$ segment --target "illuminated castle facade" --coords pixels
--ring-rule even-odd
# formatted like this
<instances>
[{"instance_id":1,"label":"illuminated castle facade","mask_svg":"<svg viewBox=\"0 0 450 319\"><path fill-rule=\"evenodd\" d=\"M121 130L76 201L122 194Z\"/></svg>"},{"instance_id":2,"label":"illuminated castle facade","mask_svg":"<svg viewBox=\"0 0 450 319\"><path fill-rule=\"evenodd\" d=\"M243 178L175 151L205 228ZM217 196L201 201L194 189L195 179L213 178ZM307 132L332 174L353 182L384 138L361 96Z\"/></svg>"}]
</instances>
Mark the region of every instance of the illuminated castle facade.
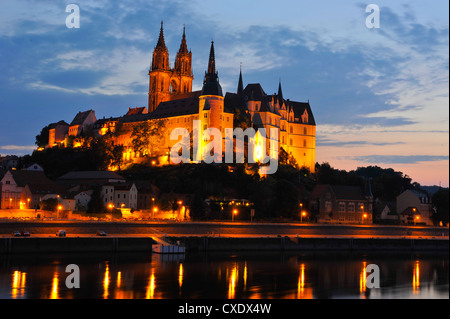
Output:
<instances>
[{"instance_id":1,"label":"illuminated castle facade","mask_svg":"<svg viewBox=\"0 0 450 319\"><path fill-rule=\"evenodd\" d=\"M292 156L300 167L305 167L314 173L315 165L316 123L309 102L297 102L284 99L280 82L278 89L278 93L271 95L266 94L260 84L249 84L244 88L242 76L240 71L236 93L228 92L223 94L216 69L214 41L211 44L208 65L204 77L202 90L192 92L192 85L193 78L192 69L192 55L187 46L185 29L184 28L180 47L176 56L174 67L170 68L168 49L165 44L163 27L162 22L159 37L153 52L152 63L149 72L148 110L144 107L129 109L125 115L119 118L96 120L91 123L100 136L108 130L113 130L119 122L125 127L130 127L138 123L155 120L164 120L167 134L161 157L165 157L168 164L168 151L178 141L170 141L169 134L174 130L183 128L192 133L194 120L201 121L201 129L218 128L224 137L225 128L233 128L235 114L236 110L250 118L250 126L257 130L265 127L267 138L266 146L269 146L269 139L276 139L279 147ZM132 150L129 129L128 134L124 134L117 139L117 143L125 146L127 150L124 155L125 160L135 160L147 154L138 154ZM270 128L278 129L278 136L269 136ZM87 124L79 120L73 121L77 128ZM52 142L58 144L55 138L58 134L50 132ZM71 133L76 130L70 126L66 129ZM84 118L91 118L86 114L82 113ZM159 164L166 164L159 159Z\"/></svg>"}]
</instances>

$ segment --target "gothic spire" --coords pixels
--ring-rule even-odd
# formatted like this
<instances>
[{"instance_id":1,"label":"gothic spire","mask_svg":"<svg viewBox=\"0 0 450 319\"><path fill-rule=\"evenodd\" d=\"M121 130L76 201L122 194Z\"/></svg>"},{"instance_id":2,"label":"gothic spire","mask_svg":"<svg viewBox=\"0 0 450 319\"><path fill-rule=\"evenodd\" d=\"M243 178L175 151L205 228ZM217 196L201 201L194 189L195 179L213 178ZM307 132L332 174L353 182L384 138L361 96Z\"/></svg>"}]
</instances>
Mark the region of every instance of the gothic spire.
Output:
<instances>
[{"instance_id":1,"label":"gothic spire","mask_svg":"<svg viewBox=\"0 0 450 319\"><path fill-rule=\"evenodd\" d=\"M279 105L281 106L284 102L282 90L281 85L281 78L279 81L278 96Z\"/></svg>"},{"instance_id":2,"label":"gothic spire","mask_svg":"<svg viewBox=\"0 0 450 319\"><path fill-rule=\"evenodd\" d=\"M164 49L167 50L165 43L164 37L163 26L163 22L161 19L161 27L159 37L156 48Z\"/></svg>"},{"instance_id":3,"label":"gothic spire","mask_svg":"<svg viewBox=\"0 0 450 319\"><path fill-rule=\"evenodd\" d=\"M243 87L242 72L242 65L241 63L240 72L238 85L237 94L241 94L243 91Z\"/></svg>"},{"instance_id":4,"label":"gothic spire","mask_svg":"<svg viewBox=\"0 0 450 319\"><path fill-rule=\"evenodd\" d=\"M183 28L183 34L181 43L179 51L179 53L188 53L188 50L186 40L185 29L185 25Z\"/></svg>"},{"instance_id":5,"label":"gothic spire","mask_svg":"<svg viewBox=\"0 0 450 319\"><path fill-rule=\"evenodd\" d=\"M214 41L212 41L211 46L208 65L208 70L205 74L204 83L202 91L202 95L214 95L223 96L222 93L222 89L219 83L218 76L215 66L215 58L214 45Z\"/></svg>"},{"instance_id":6,"label":"gothic spire","mask_svg":"<svg viewBox=\"0 0 450 319\"><path fill-rule=\"evenodd\" d=\"M209 60L208 67L208 74L214 76L216 75L215 64L215 56L214 45L214 41L212 41L211 44Z\"/></svg>"}]
</instances>

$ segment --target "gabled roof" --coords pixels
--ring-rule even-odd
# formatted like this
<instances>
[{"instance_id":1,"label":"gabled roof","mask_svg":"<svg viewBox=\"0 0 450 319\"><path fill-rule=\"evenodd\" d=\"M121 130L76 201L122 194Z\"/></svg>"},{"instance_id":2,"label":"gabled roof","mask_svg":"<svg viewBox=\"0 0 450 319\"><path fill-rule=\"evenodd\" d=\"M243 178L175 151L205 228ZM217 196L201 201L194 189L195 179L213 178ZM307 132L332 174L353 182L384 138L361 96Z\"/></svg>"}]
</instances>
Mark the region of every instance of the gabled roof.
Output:
<instances>
[{"instance_id":1,"label":"gabled roof","mask_svg":"<svg viewBox=\"0 0 450 319\"><path fill-rule=\"evenodd\" d=\"M347 200L365 200L364 193L361 187L355 186L334 185L330 185L336 195L336 199Z\"/></svg>"},{"instance_id":2,"label":"gabled roof","mask_svg":"<svg viewBox=\"0 0 450 319\"><path fill-rule=\"evenodd\" d=\"M324 192L325 192L327 188L330 188L335 195L336 200L362 200L360 201L366 200L364 193L362 188L357 186L334 185L324 184L320 184L315 187L310 195L310 199L314 200L315 199L321 197Z\"/></svg>"},{"instance_id":3,"label":"gabled roof","mask_svg":"<svg viewBox=\"0 0 450 319\"><path fill-rule=\"evenodd\" d=\"M80 112L76 115L74 119L71 123L70 126L78 125L82 125L90 114L96 111L91 110L87 110L89 111Z\"/></svg>"},{"instance_id":4,"label":"gabled roof","mask_svg":"<svg viewBox=\"0 0 450 319\"><path fill-rule=\"evenodd\" d=\"M54 182L50 182L52 183L31 183L27 184L32 194L39 194L43 195L48 194L57 194L61 196L65 196L67 195L65 190L63 186Z\"/></svg>"},{"instance_id":5,"label":"gabled roof","mask_svg":"<svg viewBox=\"0 0 450 319\"><path fill-rule=\"evenodd\" d=\"M187 94L179 95L180 98L160 103L158 107L151 114L151 119L157 119L166 118L185 115L198 114L199 110L199 98L201 95L201 91L196 91Z\"/></svg>"},{"instance_id":6,"label":"gabled roof","mask_svg":"<svg viewBox=\"0 0 450 319\"><path fill-rule=\"evenodd\" d=\"M315 121L309 102L301 102L287 101L288 104L293 111L294 113L294 117L300 119L300 123L301 121L301 117L305 111L306 110L308 114L308 122L303 124L314 125L316 125Z\"/></svg>"},{"instance_id":7,"label":"gabled roof","mask_svg":"<svg viewBox=\"0 0 450 319\"><path fill-rule=\"evenodd\" d=\"M69 126L70 125L63 120L60 121L56 123L52 123L49 125L49 129L51 129L55 128L59 125L65 126Z\"/></svg>"},{"instance_id":8,"label":"gabled roof","mask_svg":"<svg viewBox=\"0 0 450 319\"><path fill-rule=\"evenodd\" d=\"M129 115L144 114L148 113L146 107L136 107L134 108L129 108L128 113L127 111L126 116Z\"/></svg>"},{"instance_id":9,"label":"gabled roof","mask_svg":"<svg viewBox=\"0 0 450 319\"><path fill-rule=\"evenodd\" d=\"M58 180L87 180L94 179L92 180L104 179L108 179L125 180L125 178L121 176L114 172L108 171L72 171L58 178Z\"/></svg>"},{"instance_id":10,"label":"gabled roof","mask_svg":"<svg viewBox=\"0 0 450 319\"><path fill-rule=\"evenodd\" d=\"M14 170L10 171L18 187L24 187L28 184L53 184L54 182L48 178L47 177L44 173L43 171L20 170L19 170Z\"/></svg>"},{"instance_id":11,"label":"gabled roof","mask_svg":"<svg viewBox=\"0 0 450 319\"><path fill-rule=\"evenodd\" d=\"M248 99L246 100L257 101L263 101L263 100L266 95L266 94L263 89L259 83L255 83L257 84L248 84L244 90L243 93L244 96L247 96Z\"/></svg>"}]
</instances>

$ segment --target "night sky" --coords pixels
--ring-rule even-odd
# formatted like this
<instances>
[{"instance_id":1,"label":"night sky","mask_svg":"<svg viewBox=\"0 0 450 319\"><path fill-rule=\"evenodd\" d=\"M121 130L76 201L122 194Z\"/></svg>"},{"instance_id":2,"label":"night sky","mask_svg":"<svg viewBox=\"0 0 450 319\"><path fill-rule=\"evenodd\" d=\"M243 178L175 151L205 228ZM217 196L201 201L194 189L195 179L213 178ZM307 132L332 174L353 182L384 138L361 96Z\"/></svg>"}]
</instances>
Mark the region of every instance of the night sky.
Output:
<instances>
[{"instance_id":1,"label":"night sky","mask_svg":"<svg viewBox=\"0 0 450 319\"><path fill-rule=\"evenodd\" d=\"M317 125L316 162L328 162L335 168L351 170L361 166L376 165L401 171L423 185L449 185L449 10L447 1L381 1L365 3L357 1L260 1L241 0L213 1L108 1L0 0L0 154L29 155L35 148L35 137L45 125L62 120L70 123L78 111L95 109L97 118L125 115L129 107L147 106L148 74L153 49L157 42L161 20L164 20L164 32L172 67L185 24L188 48L192 50L194 75L193 90L200 90L208 61L210 42L214 40L217 72L224 92L236 92L241 62L244 84L260 83L267 94L276 93L281 78L284 98L297 101L310 101ZM66 5L76 3L80 9L80 28L66 28ZM366 5L376 3L380 9L380 28L366 28Z\"/></svg>"}]
</instances>

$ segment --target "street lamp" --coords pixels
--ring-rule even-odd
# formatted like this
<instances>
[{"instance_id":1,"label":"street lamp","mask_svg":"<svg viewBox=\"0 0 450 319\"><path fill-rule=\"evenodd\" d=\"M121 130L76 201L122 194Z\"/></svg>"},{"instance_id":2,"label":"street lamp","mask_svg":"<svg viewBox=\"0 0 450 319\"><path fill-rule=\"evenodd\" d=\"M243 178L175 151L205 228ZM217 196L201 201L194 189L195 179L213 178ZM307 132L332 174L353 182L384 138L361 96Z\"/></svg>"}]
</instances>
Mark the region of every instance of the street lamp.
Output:
<instances>
[{"instance_id":1,"label":"street lamp","mask_svg":"<svg viewBox=\"0 0 450 319\"><path fill-rule=\"evenodd\" d=\"M234 209L232 213L232 221L234 221L234 216L237 215L238 212L237 209Z\"/></svg>"},{"instance_id":2,"label":"street lamp","mask_svg":"<svg viewBox=\"0 0 450 319\"><path fill-rule=\"evenodd\" d=\"M58 205L57 210L57 215L56 219L59 219L60 212L62 208L62 206L60 205Z\"/></svg>"},{"instance_id":3,"label":"street lamp","mask_svg":"<svg viewBox=\"0 0 450 319\"><path fill-rule=\"evenodd\" d=\"M301 224L304 216L305 218L307 214L306 211L302 211L301 214Z\"/></svg>"}]
</instances>

